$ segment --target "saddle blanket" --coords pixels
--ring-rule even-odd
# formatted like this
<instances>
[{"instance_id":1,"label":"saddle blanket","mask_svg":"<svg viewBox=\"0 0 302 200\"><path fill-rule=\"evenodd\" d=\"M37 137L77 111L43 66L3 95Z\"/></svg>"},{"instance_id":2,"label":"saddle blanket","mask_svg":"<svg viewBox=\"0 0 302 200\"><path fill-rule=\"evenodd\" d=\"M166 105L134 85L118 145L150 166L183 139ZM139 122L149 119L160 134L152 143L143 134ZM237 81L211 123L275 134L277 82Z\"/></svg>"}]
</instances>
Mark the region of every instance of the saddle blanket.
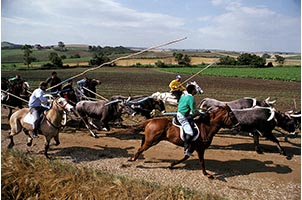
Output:
<instances>
[{"instance_id":1,"label":"saddle blanket","mask_svg":"<svg viewBox=\"0 0 302 200\"><path fill-rule=\"evenodd\" d=\"M182 126L176 123L175 118L173 118L172 123L172 124L180 129L180 137L184 142L184 134L185 134L183 129ZM200 133L200 132L196 124L197 123L194 123L194 127L193 132L194 133L192 141L194 141L199 137Z\"/></svg>"},{"instance_id":2,"label":"saddle blanket","mask_svg":"<svg viewBox=\"0 0 302 200\"><path fill-rule=\"evenodd\" d=\"M34 125L34 120L35 120L33 115L29 112L26 116L25 116L23 121L31 125L32 125L33 129L35 128Z\"/></svg>"}]
</instances>

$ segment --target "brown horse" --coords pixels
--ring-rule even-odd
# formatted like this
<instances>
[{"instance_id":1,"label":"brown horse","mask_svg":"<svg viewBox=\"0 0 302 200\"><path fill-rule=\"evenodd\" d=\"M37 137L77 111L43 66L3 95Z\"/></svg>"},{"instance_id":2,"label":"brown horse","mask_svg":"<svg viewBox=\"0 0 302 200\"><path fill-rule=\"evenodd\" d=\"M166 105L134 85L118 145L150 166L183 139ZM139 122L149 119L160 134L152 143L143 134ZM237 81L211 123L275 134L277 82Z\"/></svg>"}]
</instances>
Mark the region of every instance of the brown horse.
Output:
<instances>
[{"instance_id":1,"label":"brown horse","mask_svg":"<svg viewBox=\"0 0 302 200\"><path fill-rule=\"evenodd\" d=\"M205 150L209 147L215 134L223 127L229 127L237 125L238 121L228 105L226 105L210 112L209 113L210 116L208 121L206 122L197 119L195 121L201 133L197 140L191 142L190 152L197 151L201 167L203 174L209 178L213 178L213 175L209 174L205 169L204 154ZM139 155L151 147L157 144L162 140L166 140L176 145L180 146L184 146L184 143L180 137L180 133L179 128L173 125L171 118L156 118L148 120L140 124L135 130L136 131L144 129L145 134L142 140L141 146L133 157L128 161L134 161L138 159ZM185 154L184 158L171 164L170 168L188 159L190 157Z\"/></svg>"},{"instance_id":2,"label":"brown horse","mask_svg":"<svg viewBox=\"0 0 302 200\"><path fill-rule=\"evenodd\" d=\"M46 113L41 121L40 126L38 133L45 136L45 150L44 155L49 159L47 152L49 148L50 141L53 137L57 145L61 144L60 143L58 135L62 125L61 124L63 117L65 111L69 111L73 110L73 106L67 103L65 99L60 97L54 100L50 109ZM33 131L32 125L24 121L25 116L30 112L29 108L24 108L19 110L12 114L9 121L11 129L9 134L10 142L7 148L12 148L14 145L13 136L16 135L22 131L28 136L28 140L27 145L30 146L32 145L32 141L33 139L29 133L29 131Z\"/></svg>"}]
</instances>

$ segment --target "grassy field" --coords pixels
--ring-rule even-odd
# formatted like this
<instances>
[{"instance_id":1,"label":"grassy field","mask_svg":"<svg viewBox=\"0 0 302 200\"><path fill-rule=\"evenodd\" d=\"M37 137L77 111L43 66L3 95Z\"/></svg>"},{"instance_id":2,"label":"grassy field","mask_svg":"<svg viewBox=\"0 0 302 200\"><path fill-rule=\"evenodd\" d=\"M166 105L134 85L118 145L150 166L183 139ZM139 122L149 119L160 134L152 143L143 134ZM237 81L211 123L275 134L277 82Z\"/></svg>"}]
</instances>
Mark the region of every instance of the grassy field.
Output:
<instances>
[{"instance_id":1,"label":"grassy field","mask_svg":"<svg viewBox=\"0 0 302 200\"><path fill-rule=\"evenodd\" d=\"M292 81L296 81L300 82L301 80L301 68L299 67L284 67L262 68L215 68L215 66L214 66L210 68L209 68L202 72L203 75L214 76L232 77L251 78L264 79L273 80ZM194 74L203 69L201 68L165 68L160 70L170 72L184 74Z\"/></svg>"}]
</instances>

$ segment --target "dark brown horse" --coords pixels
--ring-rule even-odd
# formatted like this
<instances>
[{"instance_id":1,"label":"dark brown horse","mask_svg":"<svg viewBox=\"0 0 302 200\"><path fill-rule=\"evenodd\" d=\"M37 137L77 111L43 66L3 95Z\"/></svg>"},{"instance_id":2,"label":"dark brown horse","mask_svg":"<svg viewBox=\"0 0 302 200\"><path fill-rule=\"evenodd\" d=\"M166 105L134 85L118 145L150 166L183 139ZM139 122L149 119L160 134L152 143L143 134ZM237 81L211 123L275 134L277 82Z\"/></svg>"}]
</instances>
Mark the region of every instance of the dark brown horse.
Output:
<instances>
[{"instance_id":1,"label":"dark brown horse","mask_svg":"<svg viewBox=\"0 0 302 200\"><path fill-rule=\"evenodd\" d=\"M190 152L197 151L201 167L203 174L209 178L213 178L213 175L209 174L205 169L204 154L205 150L209 147L215 134L223 127L229 127L237 125L238 121L228 105L226 105L210 112L209 113L210 116L207 122L201 121L200 119L196 119L195 121L201 133L198 139L192 142L190 148ZM143 122L137 127L133 130L135 131L144 130L145 135L143 137L141 146L133 157L128 161L134 161L138 159L139 155L151 147L157 144L162 140L166 140L176 145L180 146L184 146L184 143L180 137L180 133L179 128L172 124L172 119L168 118L161 117L148 120ZM170 168L188 159L190 157L185 154L184 158L171 164Z\"/></svg>"},{"instance_id":2,"label":"dark brown horse","mask_svg":"<svg viewBox=\"0 0 302 200\"><path fill-rule=\"evenodd\" d=\"M8 117L9 119L12 114L12 112L15 107L17 107L20 109L24 108L23 107L23 104L29 100L30 93L29 92L29 86L28 82L22 81L19 82L14 84L9 84L7 85L7 89L2 92L1 103L7 105L8 105L9 111Z\"/></svg>"}]
</instances>

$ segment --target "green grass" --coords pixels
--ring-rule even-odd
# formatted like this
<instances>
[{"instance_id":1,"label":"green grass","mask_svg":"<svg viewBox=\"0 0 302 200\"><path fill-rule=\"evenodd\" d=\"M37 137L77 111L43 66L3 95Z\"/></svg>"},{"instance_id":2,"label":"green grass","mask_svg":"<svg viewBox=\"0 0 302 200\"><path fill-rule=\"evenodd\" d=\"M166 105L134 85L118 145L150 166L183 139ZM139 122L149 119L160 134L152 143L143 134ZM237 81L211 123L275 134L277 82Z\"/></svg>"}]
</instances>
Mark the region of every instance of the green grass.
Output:
<instances>
[{"instance_id":1,"label":"green grass","mask_svg":"<svg viewBox=\"0 0 302 200\"><path fill-rule=\"evenodd\" d=\"M215 66L214 66L207 69L200 74L204 75L213 76L234 77L249 78L266 79L273 80L292 81L295 81L300 82L301 80L301 68L299 67L284 67L262 68L215 68ZM194 68L185 67L181 68L163 68L160 70L174 73L187 74L194 74L200 71L203 68Z\"/></svg>"}]
</instances>

